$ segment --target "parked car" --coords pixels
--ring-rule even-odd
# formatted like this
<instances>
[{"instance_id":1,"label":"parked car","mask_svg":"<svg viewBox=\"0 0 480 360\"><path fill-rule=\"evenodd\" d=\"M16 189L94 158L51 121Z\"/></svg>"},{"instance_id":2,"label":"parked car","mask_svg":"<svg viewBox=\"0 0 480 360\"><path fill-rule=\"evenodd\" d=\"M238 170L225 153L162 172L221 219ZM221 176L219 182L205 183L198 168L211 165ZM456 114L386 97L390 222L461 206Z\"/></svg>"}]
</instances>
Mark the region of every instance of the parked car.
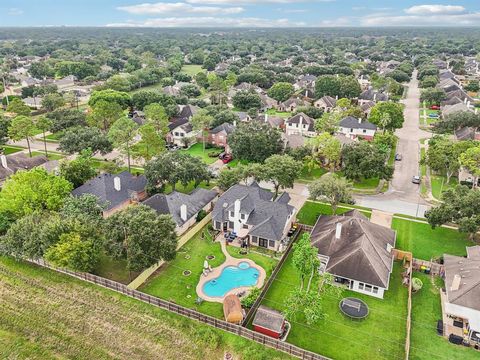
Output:
<instances>
[{"instance_id":1,"label":"parked car","mask_svg":"<svg viewBox=\"0 0 480 360\"><path fill-rule=\"evenodd\" d=\"M226 153L225 152L221 152L223 153L220 153L218 157L219 159L223 159L225 157Z\"/></svg>"},{"instance_id":2,"label":"parked car","mask_svg":"<svg viewBox=\"0 0 480 360\"><path fill-rule=\"evenodd\" d=\"M429 108L432 110L440 110L440 106L436 105L433 105Z\"/></svg>"},{"instance_id":3,"label":"parked car","mask_svg":"<svg viewBox=\"0 0 480 360\"><path fill-rule=\"evenodd\" d=\"M439 115L437 114L432 113L427 116L430 118L439 118Z\"/></svg>"},{"instance_id":4,"label":"parked car","mask_svg":"<svg viewBox=\"0 0 480 360\"><path fill-rule=\"evenodd\" d=\"M227 154L222 158L222 162L225 164L226 164L232 161L233 160L233 156L231 154Z\"/></svg>"},{"instance_id":5,"label":"parked car","mask_svg":"<svg viewBox=\"0 0 480 360\"><path fill-rule=\"evenodd\" d=\"M413 176L412 181L412 183L416 184L420 184L421 180L420 176Z\"/></svg>"},{"instance_id":6,"label":"parked car","mask_svg":"<svg viewBox=\"0 0 480 360\"><path fill-rule=\"evenodd\" d=\"M397 161L401 161L402 159L403 158L401 154L397 153L395 156L395 160Z\"/></svg>"}]
</instances>

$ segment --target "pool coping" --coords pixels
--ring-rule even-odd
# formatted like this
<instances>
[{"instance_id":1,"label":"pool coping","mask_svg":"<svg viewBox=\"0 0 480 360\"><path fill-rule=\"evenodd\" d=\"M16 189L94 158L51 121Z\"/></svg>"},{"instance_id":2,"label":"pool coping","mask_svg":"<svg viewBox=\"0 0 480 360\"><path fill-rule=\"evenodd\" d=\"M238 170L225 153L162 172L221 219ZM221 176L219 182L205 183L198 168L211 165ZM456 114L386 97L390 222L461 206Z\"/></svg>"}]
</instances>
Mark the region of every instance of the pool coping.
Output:
<instances>
[{"instance_id":1,"label":"pool coping","mask_svg":"<svg viewBox=\"0 0 480 360\"><path fill-rule=\"evenodd\" d=\"M230 255L226 249L224 241L221 241L222 249L226 257L225 262L218 266L214 268L205 276L202 274L198 283L197 282L196 291L197 295L205 301L222 303L225 297L231 294L237 294L244 291L248 291L254 287L261 288L265 282L266 276L266 271L260 265L256 264L253 260L245 258L235 258ZM247 286L237 287L232 289L220 297L213 297L206 295L203 291L203 287L205 283L213 279L218 278L225 267L230 266L238 266L238 263L246 262L252 267L256 268L259 272L258 280L256 285L252 286Z\"/></svg>"}]
</instances>

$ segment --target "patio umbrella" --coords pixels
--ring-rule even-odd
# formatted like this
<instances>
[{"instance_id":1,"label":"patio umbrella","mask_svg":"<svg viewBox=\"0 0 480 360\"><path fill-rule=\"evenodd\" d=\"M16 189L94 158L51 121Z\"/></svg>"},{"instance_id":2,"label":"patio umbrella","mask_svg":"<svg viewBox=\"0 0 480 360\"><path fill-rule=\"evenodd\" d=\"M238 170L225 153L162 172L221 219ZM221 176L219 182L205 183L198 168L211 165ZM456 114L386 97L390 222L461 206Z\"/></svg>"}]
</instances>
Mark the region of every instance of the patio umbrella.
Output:
<instances>
[{"instance_id":1,"label":"patio umbrella","mask_svg":"<svg viewBox=\"0 0 480 360\"><path fill-rule=\"evenodd\" d=\"M207 269L209 268L209 265L207 260L205 260L204 263L204 268Z\"/></svg>"}]
</instances>

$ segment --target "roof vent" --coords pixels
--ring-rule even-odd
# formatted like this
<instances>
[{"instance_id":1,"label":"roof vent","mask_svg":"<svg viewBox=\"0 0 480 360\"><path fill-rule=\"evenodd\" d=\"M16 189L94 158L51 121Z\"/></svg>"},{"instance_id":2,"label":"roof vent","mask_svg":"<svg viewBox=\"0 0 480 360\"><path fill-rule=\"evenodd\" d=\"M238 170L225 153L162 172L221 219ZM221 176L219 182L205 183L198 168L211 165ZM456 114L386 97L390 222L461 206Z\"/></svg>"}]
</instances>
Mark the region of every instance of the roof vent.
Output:
<instances>
[{"instance_id":1,"label":"roof vent","mask_svg":"<svg viewBox=\"0 0 480 360\"><path fill-rule=\"evenodd\" d=\"M451 291L455 291L459 289L461 281L461 276L459 274L455 274L453 279L451 287Z\"/></svg>"},{"instance_id":2,"label":"roof vent","mask_svg":"<svg viewBox=\"0 0 480 360\"><path fill-rule=\"evenodd\" d=\"M114 189L117 191L121 191L121 181L120 177L116 176L115 178L114 176Z\"/></svg>"},{"instance_id":3,"label":"roof vent","mask_svg":"<svg viewBox=\"0 0 480 360\"><path fill-rule=\"evenodd\" d=\"M336 226L335 238L338 239L340 239L341 235L342 228L342 224L341 223L337 223Z\"/></svg>"}]
</instances>

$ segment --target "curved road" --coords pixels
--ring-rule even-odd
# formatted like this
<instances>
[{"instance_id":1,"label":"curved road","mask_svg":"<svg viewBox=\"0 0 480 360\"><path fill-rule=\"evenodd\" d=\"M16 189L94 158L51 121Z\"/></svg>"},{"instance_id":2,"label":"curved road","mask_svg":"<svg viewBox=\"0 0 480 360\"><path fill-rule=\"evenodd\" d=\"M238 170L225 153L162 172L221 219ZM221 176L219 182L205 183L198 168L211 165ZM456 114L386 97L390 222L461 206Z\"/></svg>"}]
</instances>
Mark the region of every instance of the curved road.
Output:
<instances>
[{"instance_id":1,"label":"curved road","mask_svg":"<svg viewBox=\"0 0 480 360\"><path fill-rule=\"evenodd\" d=\"M429 208L428 203L420 196L420 185L413 184L411 180L414 175L420 175L419 163L420 157L420 139L432 137L430 133L419 128L419 108L420 90L418 86L417 73L416 69L412 75L412 79L408 85L408 91L407 96L402 102L405 106L404 114L405 116L403 127L395 132L398 138L397 150L403 157L402 161L395 161L395 172L388 191L383 194L371 196L357 196L356 199L358 205L369 207L393 213L400 213L413 216L423 217L424 212Z\"/></svg>"}]
</instances>

